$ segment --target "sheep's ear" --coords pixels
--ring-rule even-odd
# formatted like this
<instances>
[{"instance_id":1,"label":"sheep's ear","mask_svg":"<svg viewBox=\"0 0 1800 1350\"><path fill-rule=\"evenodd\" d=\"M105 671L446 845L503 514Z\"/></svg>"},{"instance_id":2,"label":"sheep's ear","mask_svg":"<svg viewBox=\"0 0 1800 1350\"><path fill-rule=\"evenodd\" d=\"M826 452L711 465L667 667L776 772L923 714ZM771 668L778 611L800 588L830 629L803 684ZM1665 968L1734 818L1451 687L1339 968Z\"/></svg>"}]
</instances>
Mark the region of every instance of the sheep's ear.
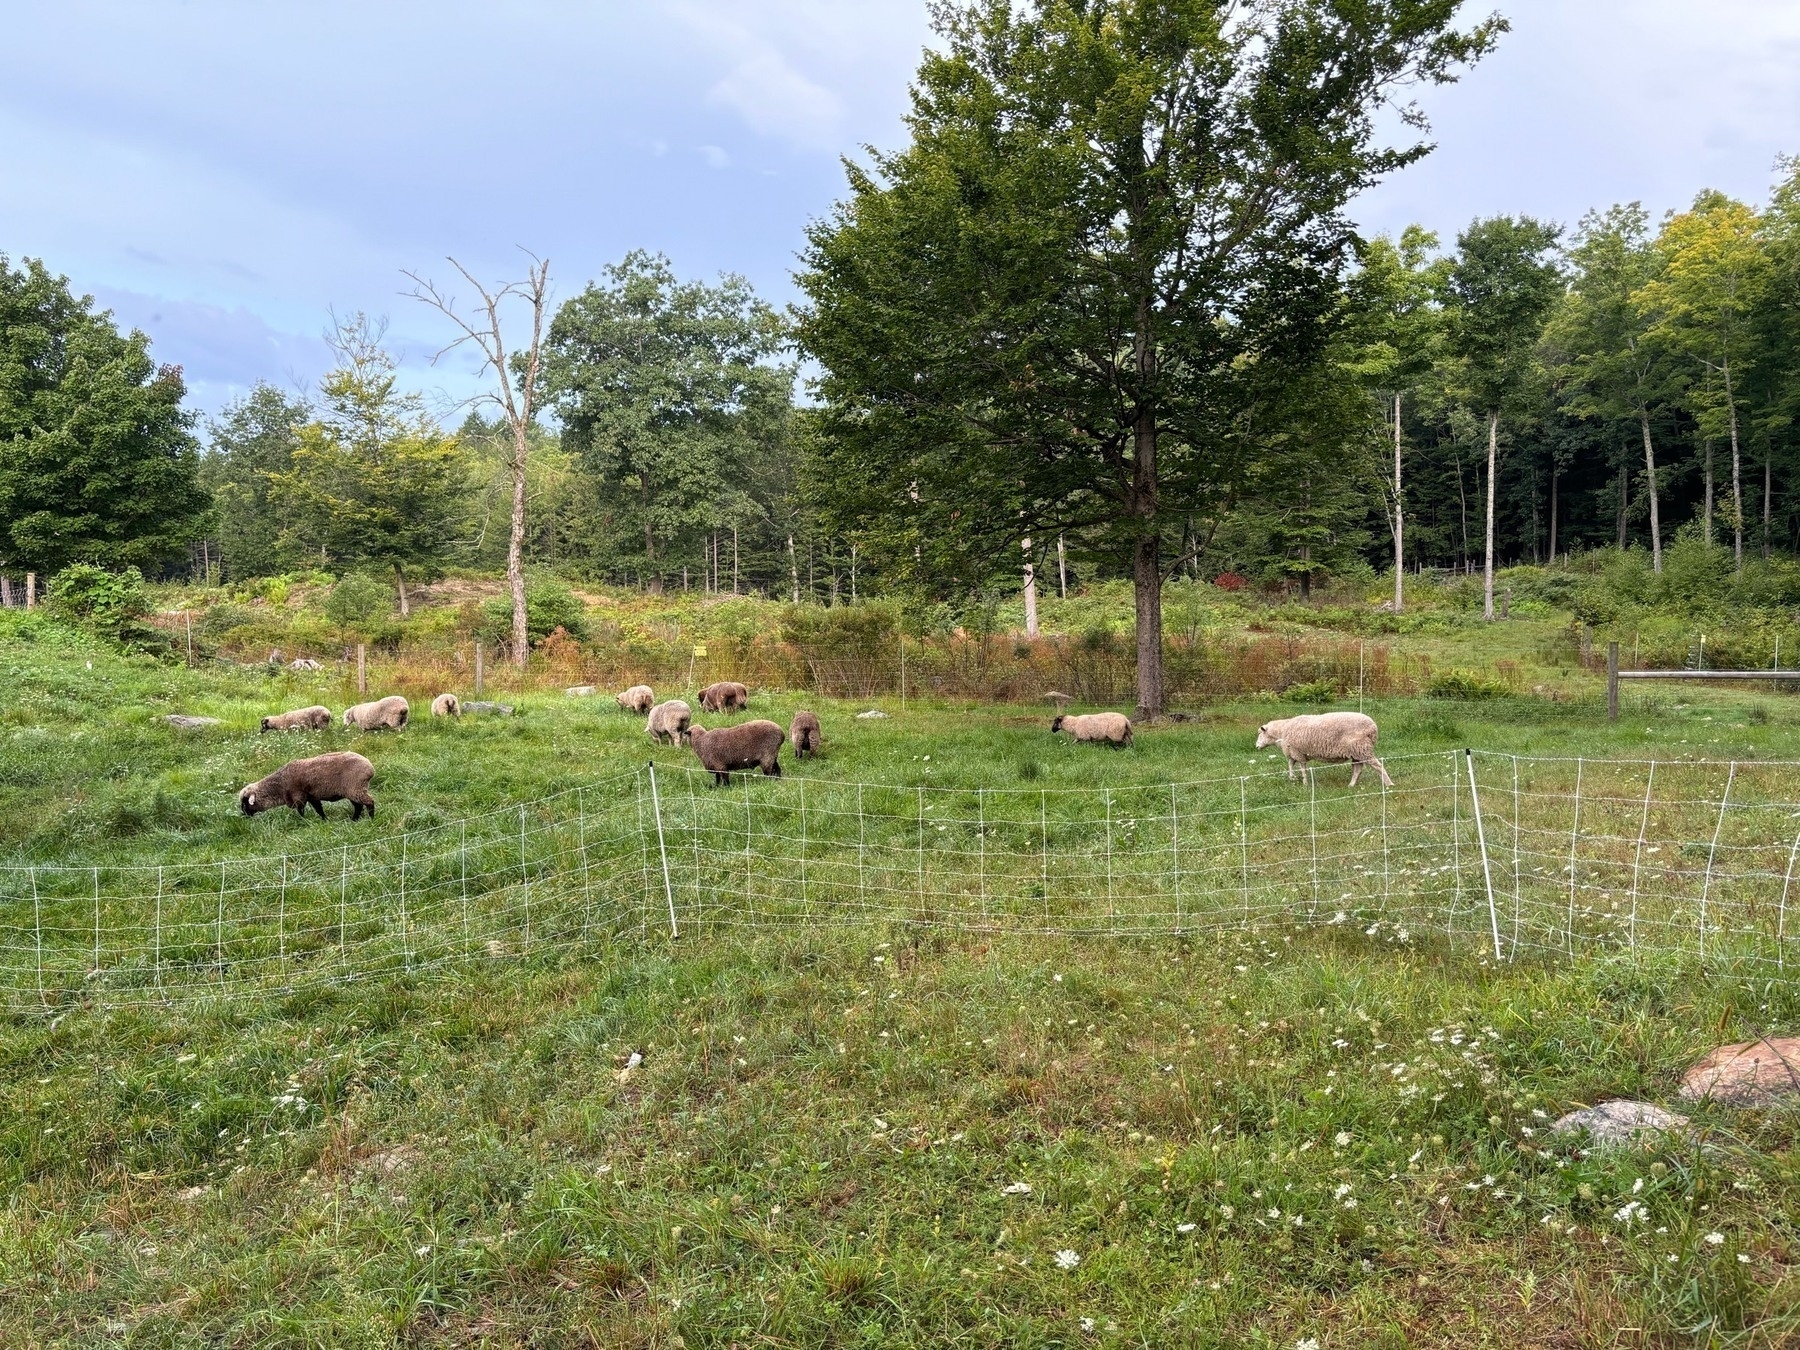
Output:
<instances>
[{"instance_id":1,"label":"sheep's ear","mask_svg":"<svg viewBox=\"0 0 1800 1350\"><path fill-rule=\"evenodd\" d=\"M245 803L253 808L256 803L256 798L254 793L250 793L245 798Z\"/></svg>"}]
</instances>

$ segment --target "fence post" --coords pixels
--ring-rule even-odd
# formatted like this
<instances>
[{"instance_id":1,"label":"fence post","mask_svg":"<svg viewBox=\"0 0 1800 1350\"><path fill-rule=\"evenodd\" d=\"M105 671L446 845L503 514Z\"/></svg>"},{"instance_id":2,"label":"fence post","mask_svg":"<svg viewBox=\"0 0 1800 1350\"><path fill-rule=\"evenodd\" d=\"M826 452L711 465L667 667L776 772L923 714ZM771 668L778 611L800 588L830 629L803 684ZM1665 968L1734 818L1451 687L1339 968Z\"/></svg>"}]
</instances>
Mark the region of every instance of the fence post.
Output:
<instances>
[{"instance_id":1,"label":"fence post","mask_svg":"<svg viewBox=\"0 0 1800 1350\"><path fill-rule=\"evenodd\" d=\"M1729 764L1727 785L1721 800L1719 815L1709 852L1699 911L1699 957L1704 961L1706 950L1706 932L1710 889L1717 849L1728 807L1730 795L1735 778L1735 760Z\"/></svg>"},{"instance_id":2,"label":"fence post","mask_svg":"<svg viewBox=\"0 0 1800 1350\"><path fill-rule=\"evenodd\" d=\"M367 691L366 658L366 643L357 643L357 680L359 697L366 697Z\"/></svg>"},{"instance_id":3,"label":"fence post","mask_svg":"<svg viewBox=\"0 0 1800 1350\"><path fill-rule=\"evenodd\" d=\"M474 661L475 667L474 688L477 699L481 698L484 690L484 645L478 641L474 644Z\"/></svg>"},{"instance_id":4,"label":"fence post","mask_svg":"<svg viewBox=\"0 0 1800 1350\"><path fill-rule=\"evenodd\" d=\"M1796 855L1800 853L1800 833L1797 833L1791 849L1778 906L1777 945L1777 961L1778 971L1784 969L1785 920L1789 890L1791 886L1796 859Z\"/></svg>"},{"instance_id":5,"label":"fence post","mask_svg":"<svg viewBox=\"0 0 1800 1350\"><path fill-rule=\"evenodd\" d=\"M1608 719L1609 723L1616 723L1619 715L1619 642L1609 640L1607 652L1608 687L1607 696Z\"/></svg>"},{"instance_id":6,"label":"fence post","mask_svg":"<svg viewBox=\"0 0 1800 1350\"><path fill-rule=\"evenodd\" d=\"M1316 921L1319 893L1316 809L1316 777L1310 766L1303 766L1309 789L1310 895L1309 921Z\"/></svg>"},{"instance_id":7,"label":"fence post","mask_svg":"<svg viewBox=\"0 0 1800 1350\"><path fill-rule=\"evenodd\" d=\"M1455 918L1460 907L1462 892L1462 879L1460 861L1460 778L1455 769L1454 750L1450 754L1450 763L1452 782L1452 864L1453 890L1446 932L1447 940L1453 943Z\"/></svg>"},{"instance_id":8,"label":"fence post","mask_svg":"<svg viewBox=\"0 0 1800 1350\"><path fill-rule=\"evenodd\" d=\"M43 960L43 941L41 907L35 864L30 871L34 918L36 958L35 964L37 989L40 1001L47 1009L48 1005L44 987Z\"/></svg>"},{"instance_id":9,"label":"fence post","mask_svg":"<svg viewBox=\"0 0 1800 1350\"><path fill-rule=\"evenodd\" d=\"M530 885L527 850L527 827L525 806L521 803L519 807L519 842L523 916L524 922L523 933L522 952L528 951L531 934Z\"/></svg>"},{"instance_id":10,"label":"fence post","mask_svg":"<svg viewBox=\"0 0 1800 1350\"><path fill-rule=\"evenodd\" d=\"M95 938L93 976L98 980L102 965L101 901L98 869L96 865L92 874L95 918L94 934ZM225 864L221 863L222 872Z\"/></svg>"},{"instance_id":11,"label":"fence post","mask_svg":"<svg viewBox=\"0 0 1800 1350\"><path fill-rule=\"evenodd\" d=\"M1179 822L1178 803L1176 786L1171 784L1172 859L1174 875L1175 905L1175 931L1178 936L1183 932L1182 915L1182 898L1179 849Z\"/></svg>"},{"instance_id":12,"label":"fence post","mask_svg":"<svg viewBox=\"0 0 1800 1350\"><path fill-rule=\"evenodd\" d=\"M1520 942L1522 899L1520 793L1519 784L1518 755L1511 755L1513 839L1512 843L1513 883L1512 928L1509 961L1515 961Z\"/></svg>"},{"instance_id":13,"label":"fence post","mask_svg":"<svg viewBox=\"0 0 1800 1350\"><path fill-rule=\"evenodd\" d=\"M1577 850L1581 809L1581 800L1584 772L1584 760L1577 757L1577 773L1572 814L1569 872L1570 876L1567 933L1567 949L1570 956L1574 955L1574 935L1577 889L1578 865Z\"/></svg>"},{"instance_id":14,"label":"fence post","mask_svg":"<svg viewBox=\"0 0 1800 1350\"><path fill-rule=\"evenodd\" d=\"M985 868L985 810L984 789L978 788L977 793L978 815L978 879L981 910L984 926L989 920Z\"/></svg>"},{"instance_id":15,"label":"fence post","mask_svg":"<svg viewBox=\"0 0 1800 1350\"><path fill-rule=\"evenodd\" d=\"M672 883L670 877L663 823L660 811L660 798L654 760L649 761L649 778L651 787L661 866L664 883L671 935L674 939L680 937L672 893Z\"/></svg>"},{"instance_id":16,"label":"fence post","mask_svg":"<svg viewBox=\"0 0 1800 1350\"><path fill-rule=\"evenodd\" d=\"M1244 923L1246 928L1250 927L1251 917L1249 882L1247 820L1247 780L1240 775L1240 810L1239 823L1241 878L1241 896L1244 909Z\"/></svg>"},{"instance_id":17,"label":"fence post","mask_svg":"<svg viewBox=\"0 0 1800 1350\"><path fill-rule=\"evenodd\" d=\"M164 876L164 869L160 864L157 868L157 887L154 912L153 967L155 986L160 994L162 990L162 911ZM39 953L39 972L40 994L42 986L42 937L40 924L38 933ZM36 899L36 890L34 877L34 908Z\"/></svg>"},{"instance_id":18,"label":"fence post","mask_svg":"<svg viewBox=\"0 0 1800 1350\"><path fill-rule=\"evenodd\" d=\"M32 571L26 573L25 592L25 608L29 610L35 608L36 584L36 573Z\"/></svg>"},{"instance_id":19,"label":"fence post","mask_svg":"<svg viewBox=\"0 0 1800 1350\"><path fill-rule=\"evenodd\" d=\"M1483 869L1486 895L1490 918L1490 927L1495 959L1497 963L1504 960L1498 925L1497 910L1493 889L1491 873L1491 864L1485 838L1485 828L1479 800L1477 781L1473 763L1472 749L1465 748L1465 760L1471 791L1471 806L1476 824Z\"/></svg>"},{"instance_id":20,"label":"fence post","mask_svg":"<svg viewBox=\"0 0 1800 1350\"><path fill-rule=\"evenodd\" d=\"M1117 929L1115 900L1114 902L1111 791L1108 787L1104 792L1105 811L1107 887L1109 926L1109 932L1116 935Z\"/></svg>"},{"instance_id":21,"label":"fence post","mask_svg":"<svg viewBox=\"0 0 1800 1350\"><path fill-rule=\"evenodd\" d=\"M1651 806L1656 762L1651 760L1634 859L1629 919L1629 945L1635 955L1637 948L1637 917L1641 861L1646 838L1648 815Z\"/></svg>"}]
</instances>

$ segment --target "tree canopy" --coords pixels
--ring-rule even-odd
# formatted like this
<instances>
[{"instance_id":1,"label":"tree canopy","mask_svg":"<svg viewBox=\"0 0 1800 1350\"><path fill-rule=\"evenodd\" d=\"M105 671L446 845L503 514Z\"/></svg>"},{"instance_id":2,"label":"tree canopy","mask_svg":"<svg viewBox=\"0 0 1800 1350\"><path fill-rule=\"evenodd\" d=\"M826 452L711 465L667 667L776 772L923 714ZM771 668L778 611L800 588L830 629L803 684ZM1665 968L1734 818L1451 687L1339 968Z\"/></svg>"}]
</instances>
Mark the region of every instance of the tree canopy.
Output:
<instances>
[{"instance_id":1,"label":"tree canopy","mask_svg":"<svg viewBox=\"0 0 1800 1350\"><path fill-rule=\"evenodd\" d=\"M75 297L66 278L54 276L37 260L27 259L16 269L0 253L0 565L51 573L78 561L113 568L153 566L182 553L204 527L210 503L198 480L198 447L190 431L192 416L181 407L186 390L179 367L155 365L142 332L121 333L106 311L96 311L91 297Z\"/></svg>"},{"instance_id":2,"label":"tree canopy","mask_svg":"<svg viewBox=\"0 0 1800 1350\"><path fill-rule=\"evenodd\" d=\"M966 546L1000 557L1005 538L1079 531L1087 548L1135 577L1140 710L1161 711L1161 602L1166 536L1196 513L1218 510L1242 487L1260 449L1284 436L1285 389L1326 352L1353 233L1343 207L1359 190L1424 153L1425 145L1382 146L1374 119L1399 84L1446 80L1489 48L1503 23L1453 28L1454 0L1377 0L1352 6L1308 2L1241 7L1202 0L1051 0L1025 10L1004 0L979 0L934 11L943 50L928 52L914 85L909 147L850 170L850 197L808 233L801 340L825 371L819 389L833 415L825 457L864 531L879 536L884 520L909 521L914 537L953 530Z\"/></svg>"}]
</instances>

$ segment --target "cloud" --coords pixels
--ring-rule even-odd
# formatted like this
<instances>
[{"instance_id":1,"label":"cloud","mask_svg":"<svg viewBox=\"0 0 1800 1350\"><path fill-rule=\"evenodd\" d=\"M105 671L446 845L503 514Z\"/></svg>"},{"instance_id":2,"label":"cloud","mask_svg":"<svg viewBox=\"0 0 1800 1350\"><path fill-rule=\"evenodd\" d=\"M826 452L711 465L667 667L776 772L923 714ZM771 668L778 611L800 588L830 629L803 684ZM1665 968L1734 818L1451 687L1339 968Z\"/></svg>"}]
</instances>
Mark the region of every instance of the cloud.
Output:
<instances>
[{"instance_id":1,"label":"cloud","mask_svg":"<svg viewBox=\"0 0 1800 1350\"><path fill-rule=\"evenodd\" d=\"M731 161L729 154L723 148L716 145L707 144L697 147L698 151L709 167L716 170L728 167Z\"/></svg>"},{"instance_id":2,"label":"cloud","mask_svg":"<svg viewBox=\"0 0 1800 1350\"><path fill-rule=\"evenodd\" d=\"M845 106L836 94L802 75L775 49L763 44L752 44L758 48L707 91L708 103L727 106L740 113L753 130L765 135L778 135L811 150L837 145Z\"/></svg>"}]
</instances>

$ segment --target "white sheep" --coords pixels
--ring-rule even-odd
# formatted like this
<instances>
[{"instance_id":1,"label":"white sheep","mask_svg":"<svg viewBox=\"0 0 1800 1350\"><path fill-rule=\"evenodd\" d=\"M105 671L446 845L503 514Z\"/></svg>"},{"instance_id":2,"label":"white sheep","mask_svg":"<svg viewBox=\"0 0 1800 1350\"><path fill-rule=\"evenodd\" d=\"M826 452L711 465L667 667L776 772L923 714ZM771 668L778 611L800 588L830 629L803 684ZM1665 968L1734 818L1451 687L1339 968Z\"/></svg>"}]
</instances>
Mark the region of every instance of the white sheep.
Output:
<instances>
[{"instance_id":1,"label":"white sheep","mask_svg":"<svg viewBox=\"0 0 1800 1350\"><path fill-rule=\"evenodd\" d=\"M443 716L456 717L460 716L460 704L456 695L447 692L440 694L434 698L431 704L431 716L436 717Z\"/></svg>"},{"instance_id":2,"label":"white sheep","mask_svg":"<svg viewBox=\"0 0 1800 1350\"><path fill-rule=\"evenodd\" d=\"M650 686L639 684L626 689L616 695L616 701L622 710L642 715L649 713L654 703L654 693Z\"/></svg>"},{"instance_id":3,"label":"white sheep","mask_svg":"<svg viewBox=\"0 0 1800 1350\"><path fill-rule=\"evenodd\" d=\"M374 730L399 730L407 724L410 712L407 700L400 696L389 696L381 699L356 705L346 710L343 716L343 725L367 731Z\"/></svg>"},{"instance_id":4,"label":"white sheep","mask_svg":"<svg viewBox=\"0 0 1800 1350\"><path fill-rule=\"evenodd\" d=\"M1128 718L1115 711L1083 715L1059 715L1052 722L1051 730L1053 734L1059 731L1069 732L1076 741L1104 741L1116 746L1129 747L1133 740L1133 728Z\"/></svg>"},{"instance_id":5,"label":"white sheep","mask_svg":"<svg viewBox=\"0 0 1800 1350\"><path fill-rule=\"evenodd\" d=\"M1256 747L1280 746L1287 760L1289 780L1293 779L1297 765L1303 774L1310 773L1309 760L1336 762L1348 760L1353 765L1349 785L1356 786L1363 767L1372 766L1378 772L1385 786L1393 787L1393 782L1375 751L1379 732L1375 720L1362 713L1339 711L1320 714L1309 714L1271 721L1258 728Z\"/></svg>"},{"instance_id":6,"label":"white sheep","mask_svg":"<svg viewBox=\"0 0 1800 1350\"><path fill-rule=\"evenodd\" d=\"M688 740L691 712L689 705L684 700L671 700L653 708L648 715L647 731L655 743L679 744Z\"/></svg>"}]
</instances>

